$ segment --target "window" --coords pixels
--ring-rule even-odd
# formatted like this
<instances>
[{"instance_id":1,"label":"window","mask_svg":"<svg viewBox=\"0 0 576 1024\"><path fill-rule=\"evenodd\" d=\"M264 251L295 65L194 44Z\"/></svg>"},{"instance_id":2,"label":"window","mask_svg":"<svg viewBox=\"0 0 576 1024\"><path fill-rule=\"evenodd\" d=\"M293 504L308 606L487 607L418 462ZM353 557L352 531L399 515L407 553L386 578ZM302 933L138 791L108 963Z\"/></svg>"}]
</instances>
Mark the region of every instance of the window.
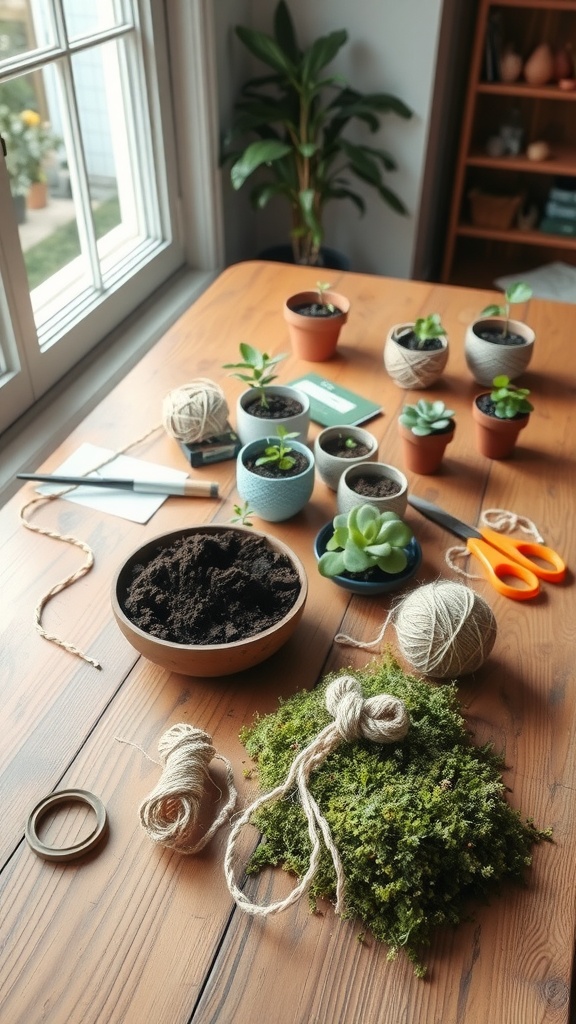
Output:
<instances>
[{"instance_id":1,"label":"window","mask_svg":"<svg viewBox=\"0 0 576 1024\"><path fill-rule=\"evenodd\" d=\"M0 432L131 312L184 262L182 243L174 232L177 184L169 90L165 6L157 0L101 0L90 5L83 0L0 0L0 129L7 151L0 165Z\"/></svg>"}]
</instances>

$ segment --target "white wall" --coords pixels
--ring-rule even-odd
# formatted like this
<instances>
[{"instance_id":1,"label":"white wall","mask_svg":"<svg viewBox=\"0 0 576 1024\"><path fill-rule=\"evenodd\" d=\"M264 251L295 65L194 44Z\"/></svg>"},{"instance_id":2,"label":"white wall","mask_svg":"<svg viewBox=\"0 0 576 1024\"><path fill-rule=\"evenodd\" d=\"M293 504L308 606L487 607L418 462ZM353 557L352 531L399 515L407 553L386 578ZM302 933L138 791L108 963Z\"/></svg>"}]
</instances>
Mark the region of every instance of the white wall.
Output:
<instances>
[{"instance_id":1,"label":"white wall","mask_svg":"<svg viewBox=\"0 0 576 1024\"><path fill-rule=\"evenodd\" d=\"M398 163L398 171L389 174L388 183L402 198L410 213L405 218L391 211L370 188L362 189L368 210L362 219L349 201L329 205L326 220L326 244L347 253L353 270L406 278L413 276L436 67L436 57L444 0L314 0L288 0L301 45L307 45L318 36L343 27L348 31L349 39L329 69L340 74L361 91L386 91L396 94L415 112L410 122L387 114L380 134L369 137L370 142L389 150ZM231 30L234 23L243 23L270 33L276 0L250 0L246 3L233 5L227 0L216 0L219 12L216 28L219 38L219 76L222 117L235 96L229 92L246 76L246 52ZM223 177L228 261L255 256L262 247L287 241L287 218L281 206L254 214L247 206L247 190L233 196L224 170ZM219 14L226 13L232 21L225 25ZM244 7L247 18L243 18L239 7Z\"/></svg>"}]
</instances>

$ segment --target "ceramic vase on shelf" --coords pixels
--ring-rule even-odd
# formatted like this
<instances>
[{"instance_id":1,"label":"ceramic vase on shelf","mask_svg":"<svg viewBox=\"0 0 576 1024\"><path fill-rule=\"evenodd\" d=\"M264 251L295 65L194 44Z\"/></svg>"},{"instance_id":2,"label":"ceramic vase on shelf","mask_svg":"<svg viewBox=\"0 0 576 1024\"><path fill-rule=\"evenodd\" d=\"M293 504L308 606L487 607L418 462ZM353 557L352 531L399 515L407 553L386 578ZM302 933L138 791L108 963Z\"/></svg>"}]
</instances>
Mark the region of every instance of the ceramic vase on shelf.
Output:
<instances>
[{"instance_id":1,"label":"ceramic vase on shelf","mask_svg":"<svg viewBox=\"0 0 576 1024\"><path fill-rule=\"evenodd\" d=\"M347 321L351 303L345 296L333 291L324 292L320 304L318 292L304 291L288 298L284 307L284 315L288 328L292 350L296 357L304 361L321 362L328 360L335 354L341 330ZM318 315L300 312L299 308L311 310L329 309L328 315ZM334 311L330 313L330 306Z\"/></svg>"}]
</instances>

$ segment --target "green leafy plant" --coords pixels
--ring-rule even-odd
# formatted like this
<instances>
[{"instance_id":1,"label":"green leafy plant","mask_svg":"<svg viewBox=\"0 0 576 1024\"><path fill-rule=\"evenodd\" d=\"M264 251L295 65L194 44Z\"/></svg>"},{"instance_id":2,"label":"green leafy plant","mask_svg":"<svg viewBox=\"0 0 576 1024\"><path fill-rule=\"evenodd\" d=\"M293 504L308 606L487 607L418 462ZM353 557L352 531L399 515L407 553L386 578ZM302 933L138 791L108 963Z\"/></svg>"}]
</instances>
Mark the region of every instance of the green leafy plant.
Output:
<instances>
[{"instance_id":1,"label":"green leafy plant","mask_svg":"<svg viewBox=\"0 0 576 1024\"><path fill-rule=\"evenodd\" d=\"M385 182L384 171L396 170L396 162L386 150L346 138L343 133L352 121L359 122L373 134L380 130L382 115L391 112L403 118L412 117L410 108L394 95L383 93L363 94L324 70L348 40L347 31L339 30L317 39L305 50L300 49L291 15L285 0L280 0L275 10L273 36L237 25L236 34L246 48L273 72L246 81L235 105L232 124L224 139L222 163L233 161L230 172L232 187L238 191L257 170L261 174L251 193L251 204L256 209L264 209L271 199L279 197L289 204L293 219L290 233L295 263L317 264L324 236L323 217L326 204L331 200L348 199L363 214L366 206L362 195L350 188L348 178L352 175L377 191L383 201L398 213L407 213L404 204Z\"/></svg>"},{"instance_id":2,"label":"green leafy plant","mask_svg":"<svg viewBox=\"0 0 576 1024\"><path fill-rule=\"evenodd\" d=\"M421 398L415 405L405 405L399 418L399 422L410 430L417 436L426 436L438 431L444 431L449 427L455 414L453 410L447 408L443 401L439 400L431 402Z\"/></svg>"},{"instance_id":3,"label":"green leafy plant","mask_svg":"<svg viewBox=\"0 0 576 1024\"><path fill-rule=\"evenodd\" d=\"M330 312L334 312L335 308L333 304L326 302L325 293L330 289L331 285L330 283L317 281L316 286L318 297L319 304L325 306Z\"/></svg>"},{"instance_id":4,"label":"green leafy plant","mask_svg":"<svg viewBox=\"0 0 576 1024\"><path fill-rule=\"evenodd\" d=\"M60 145L61 139L53 133L48 123L43 122L39 114L31 109L25 109L18 113L14 112L7 105L0 105L0 132L6 144L6 166L10 181L12 195L25 195L32 184L46 181L44 165L47 156Z\"/></svg>"},{"instance_id":5,"label":"green leafy plant","mask_svg":"<svg viewBox=\"0 0 576 1024\"><path fill-rule=\"evenodd\" d=\"M375 566L387 573L400 573L406 566L408 561L404 549L413 537L411 528L392 511L381 512L370 503L353 507L348 513L338 514L333 521L334 532L318 562L318 570L322 576L331 577L345 573L360 573Z\"/></svg>"},{"instance_id":6,"label":"green leafy plant","mask_svg":"<svg viewBox=\"0 0 576 1024\"><path fill-rule=\"evenodd\" d=\"M499 375L492 380L494 390L490 393L490 398L494 405L495 417L502 419L511 419L520 414L527 414L533 411L533 405L526 399L531 390L523 388L518 388L510 383L510 379L504 375Z\"/></svg>"},{"instance_id":7,"label":"green leafy plant","mask_svg":"<svg viewBox=\"0 0 576 1024\"><path fill-rule=\"evenodd\" d=\"M425 973L424 954L436 931L469 919L475 904L490 904L504 881L522 883L531 860L533 843L550 837L508 804L502 776L503 760L489 745L474 746L468 725L462 717L457 686L450 684L434 685L405 673L388 652L356 674L366 698L385 692L405 701L412 725L402 743L386 746L365 742L342 743L310 777L309 788L329 826L346 877L346 918L359 921L361 931L369 930L376 940L388 945L390 958L403 951L419 976ZM283 783L297 751L309 744L332 721L326 707L326 688L335 675L328 675L311 691L301 691L284 700L274 713L258 717L252 726L242 728L241 739L256 764L260 791L266 792ZM306 820L298 799L291 795L260 808L251 819L263 836L247 866L250 874L278 865L302 878L309 866L310 844ZM330 855L323 849L310 891L311 909L318 899L334 899L336 878Z\"/></svg>"},{"instance_id":8,"label":"green leafy plant","mask_svg":"<svg viewBox=\"0 0 576 1024\"><path fill-rule=\"evenodd\" d=\"M233 510L234 514L229 521L232 523L238 523L244 526L250 527L253 525L250 519L254 515L254 511L250 507L248 501L246 501L241 505L237 504L233 506Z\"/></svg>"},{"instance_id":9,"label":"green leafy plant","mask_svg":"<svg viewBox=\"0 0 576 1024\"><path fill-rule=\"evenodd\" d=\"M263 353L247 343L240 343L239 347L242 361L237 363L223 364L223 368L237 371L229 375L249 384L259 392L261 406L268 409L268 402L266 396L266 388L277 376L275 369L278 363L286 357L286 352L271 358L267 353Z\"/></svg>"},{"instance_id":10,"label":"green leafy plant","mask_svg":"<svg viewBox=\"0 0 576 1024\"><path fill-rule=\"evenodd\" d=\"M358 446L358 442L354 438L350 437L346 437L344 441L345 447L350 450L355 450Z\"/></svg>"},{"instance_id":11,"label":"green leafy plant","mask_svg":"<svg viewBox=\"0 0 576 1024\"><path fill-rule=\"evenodd\" d=\"M264 455L258 458L255 463L256 466L271 464L276 465L279 470L286 471L292 469L295 464L295 458L289 453L293 451L291 446L285 442L298 438L298 432L287 432L283 425L278 425L277 435L279 439L278 444L269 445L264 450Z\"/></svg>"},{"instance_id":12,"label":"green leafy plant","mask_svg":"<svg viewBox=\"0 0 576 1024\"><path fill-rule=\"evenodd\" d=\"M507 336L509 328L510 310L510 305L528 301L532 296L533 292L530 286L522 281L518 281L511 284L504 293L504 303L500 305L496 304L489 305L482 310L480 316L501 316L505 318L502 333L503 339Z\"/></svg>"}]
</instances>

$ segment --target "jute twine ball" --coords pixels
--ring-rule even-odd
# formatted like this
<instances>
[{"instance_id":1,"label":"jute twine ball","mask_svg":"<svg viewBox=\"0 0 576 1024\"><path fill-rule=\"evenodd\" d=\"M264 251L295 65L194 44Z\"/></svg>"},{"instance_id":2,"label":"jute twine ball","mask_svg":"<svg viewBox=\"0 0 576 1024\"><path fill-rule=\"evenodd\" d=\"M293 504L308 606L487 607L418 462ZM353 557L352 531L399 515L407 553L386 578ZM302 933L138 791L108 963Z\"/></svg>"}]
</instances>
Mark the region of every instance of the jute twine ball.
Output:
<instances>
[{"instance_id":1,"label":"jute twine ball","mask_svg":"<svg viewBox=\"0 0 576 1024\"><path fill-rule=\"evenodd\" d=\"M162 419L164 427L168 434L177 440L189 443L201 441L224 432L227 428L229 409L224 393L218 384L209 379L198 378L169 392L163 400Z\"/></svg>"},{"instance_id":2,"label":"jute twine ball","mask_svg":"<svg viewBox=\"0 0 576 1024\"><path fill-rule=\"evenodd\" d=\"M466 585L449 581L441 581L421 586L406 597L395 610L393 620L400 649L405 659L417 670L434 678L453 678L471 673L480 668L492 650L497 634L496 620L490 607L485 600Z\"/></svg>"}]
</instances>

